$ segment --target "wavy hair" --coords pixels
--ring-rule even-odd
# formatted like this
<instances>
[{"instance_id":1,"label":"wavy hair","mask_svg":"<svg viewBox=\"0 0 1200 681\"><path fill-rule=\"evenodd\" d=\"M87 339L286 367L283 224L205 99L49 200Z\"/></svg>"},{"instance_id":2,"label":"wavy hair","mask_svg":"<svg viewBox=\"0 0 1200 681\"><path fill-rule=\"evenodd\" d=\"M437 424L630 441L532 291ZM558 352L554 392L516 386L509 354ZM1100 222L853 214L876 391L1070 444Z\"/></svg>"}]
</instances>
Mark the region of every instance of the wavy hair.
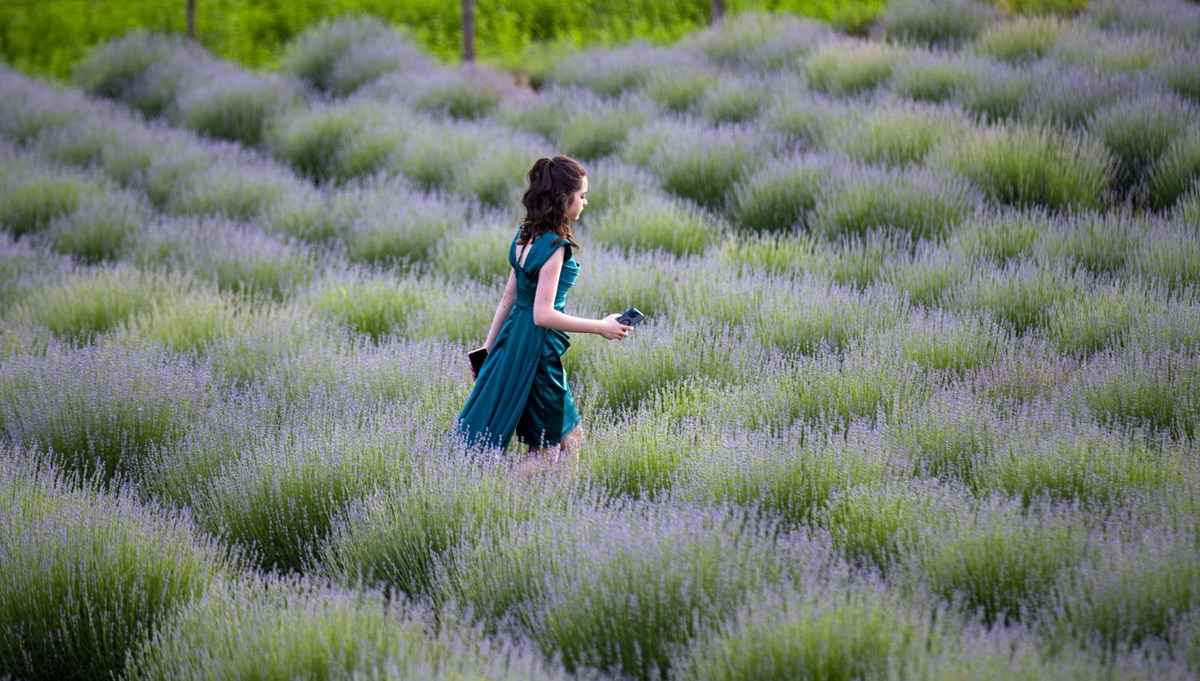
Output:
<instances>
[{"instance_id":1,"label":"wavy hair","mask_svg":"<svg viewBox=\"0 0 1200 681\"><path fill-rule=\"evenodd\" d=\"M578 162L566 156L559 155L552 158L545 157L538 159L527 175L528 186L521 200L527 212L521 223L520 244L530 243L544 234L553 232L560 237L556 242L565 240L576 250L579 246L574 240L566 210L569 200L582 186L582 180L587 174Z\"/></svg>"}]
</instances>

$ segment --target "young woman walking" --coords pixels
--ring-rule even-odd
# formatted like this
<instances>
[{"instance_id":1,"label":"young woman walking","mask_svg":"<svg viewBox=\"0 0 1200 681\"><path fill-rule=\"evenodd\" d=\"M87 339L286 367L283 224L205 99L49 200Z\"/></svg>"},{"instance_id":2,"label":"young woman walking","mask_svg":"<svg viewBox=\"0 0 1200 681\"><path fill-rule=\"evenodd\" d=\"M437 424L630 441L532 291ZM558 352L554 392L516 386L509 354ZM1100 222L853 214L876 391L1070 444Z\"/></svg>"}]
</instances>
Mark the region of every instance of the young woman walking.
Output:
<instances>
[{"instance_id":1,"label":"young woman walking","mask_svg":"<svg viewBox=\"0 0 1200 681\"><path fill-rule=\"evenodd\" d=\"M595 333L609 340L625 339L633 327L618 322L619 312L600 319L585 319L563 313L567 294L581 269L573 254L577 244L570 228L587 204L588 179L582 165L568 157L539 158L527 175L528 186L522 199L526 212L507 254L512 269L481 350L486 350L486 358L479 369L473 389L457 420L457 427L471 446L507 447L514 433L530 450L520 466L528 470L575 454L581 434L580 421L560 358L569 346L568 332Z\"/></svg>"}]
</instances>

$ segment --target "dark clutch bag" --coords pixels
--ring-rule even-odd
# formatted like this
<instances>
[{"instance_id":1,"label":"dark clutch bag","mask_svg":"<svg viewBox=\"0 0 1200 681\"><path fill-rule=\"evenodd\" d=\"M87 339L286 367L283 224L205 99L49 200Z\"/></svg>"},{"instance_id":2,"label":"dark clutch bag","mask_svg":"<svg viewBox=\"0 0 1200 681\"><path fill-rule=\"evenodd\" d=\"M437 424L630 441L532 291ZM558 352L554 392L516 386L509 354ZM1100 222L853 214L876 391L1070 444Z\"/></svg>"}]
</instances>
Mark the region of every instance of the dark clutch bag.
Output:
<instances>
[{"instance_id":1,"label":"dark clutch bag","mask_svg":"<svg viewBox=\"0 0 1200 681\"><path fill-rule=\"evenodd\" d=\"M472 374L473 378L477 378L480 371L485 361L489 351L485 348L480 348L469 353L468 358L470 362Z\"/></svg>"}]
</instances>

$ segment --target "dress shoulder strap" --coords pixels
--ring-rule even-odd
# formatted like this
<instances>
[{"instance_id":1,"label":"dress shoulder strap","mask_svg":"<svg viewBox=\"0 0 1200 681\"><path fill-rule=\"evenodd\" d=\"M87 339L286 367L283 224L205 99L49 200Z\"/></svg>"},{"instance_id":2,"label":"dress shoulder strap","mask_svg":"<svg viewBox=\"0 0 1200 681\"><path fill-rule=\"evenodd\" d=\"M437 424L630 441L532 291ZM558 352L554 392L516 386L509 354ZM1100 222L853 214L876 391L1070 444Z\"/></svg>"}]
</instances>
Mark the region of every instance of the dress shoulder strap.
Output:
<instances>
[{"instance_id":1,"label":"dress shoulder strap","mask_svg":"<svg viewBox=\"0 0 1200 681\"><path fill-rule=\"evenodd\" d=\"M568 247L567 258L570 258L569 241L553 233L547 233L542 235L529 246L529 253L526 258L523 269L528 273L536 272L559 247Z\"/></svg>"}]
</instances>

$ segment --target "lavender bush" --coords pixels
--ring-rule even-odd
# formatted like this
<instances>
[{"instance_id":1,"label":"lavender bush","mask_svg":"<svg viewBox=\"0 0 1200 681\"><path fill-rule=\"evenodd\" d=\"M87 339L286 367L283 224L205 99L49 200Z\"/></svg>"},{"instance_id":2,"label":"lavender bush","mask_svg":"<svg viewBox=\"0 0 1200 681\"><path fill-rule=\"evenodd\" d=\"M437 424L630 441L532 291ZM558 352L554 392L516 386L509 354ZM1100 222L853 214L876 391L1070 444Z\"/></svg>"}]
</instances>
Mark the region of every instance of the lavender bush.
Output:
<instances>
[{"instance_id":1,"label":"lavender bush","mask_svg":"<svg viewBox=\"0 0 1200 681\"><path fill-rule=\"evenodd\" d=\"M129 652L231 566L223 550L197 533L186 518L137 501L127 488L104 493L89 482L77 489L70 479L21 448L5 446L0 455L0 511L4 523L0 538L0 562L6 578L0 588L0 642L0 668L30 679L97 678L120 673Z\"/></svg>"},{"instance_id":2,"label":"lavender bush","mask_svg":"<svg viewBox=\"0 0 1200 681\"><path fill-rule=\"evenodd\" d=\"M893 42L921 44L935 46L956 46L972 41L984 28L1000 19L1000 12L991 6L962 0L907 0L891 4L880 17L875 29L883 38Z\"/></svg>"}]
</instances>

